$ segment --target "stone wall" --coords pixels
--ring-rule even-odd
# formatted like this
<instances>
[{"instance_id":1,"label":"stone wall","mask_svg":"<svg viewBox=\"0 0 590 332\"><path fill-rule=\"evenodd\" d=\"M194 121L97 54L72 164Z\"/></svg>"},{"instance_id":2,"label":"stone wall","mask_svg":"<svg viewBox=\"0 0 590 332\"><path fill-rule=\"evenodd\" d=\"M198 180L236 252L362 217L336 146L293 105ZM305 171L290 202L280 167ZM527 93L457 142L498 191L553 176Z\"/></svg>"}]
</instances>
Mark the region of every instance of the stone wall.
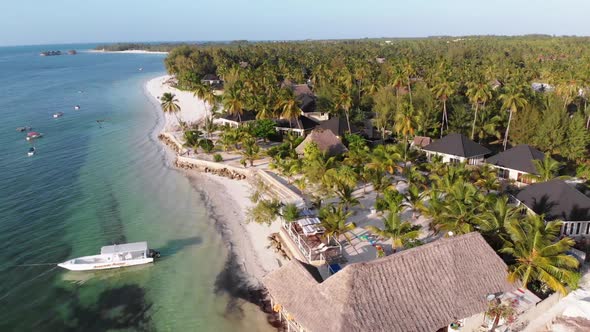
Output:
<instances>
[{"instance_id":1,"label":"stone wall","mask_svg":"<svg viewBox=\"0 0 590 332\"><path fill-rule=\"evenodd\" d=\"M229 178L231 179L242 180L252 176L252 172L247 169L243 169L221 163L180 156L177 156L175 166L184 169L197 170L205 173L209 173Z\"/></svg>"}]
</instances>

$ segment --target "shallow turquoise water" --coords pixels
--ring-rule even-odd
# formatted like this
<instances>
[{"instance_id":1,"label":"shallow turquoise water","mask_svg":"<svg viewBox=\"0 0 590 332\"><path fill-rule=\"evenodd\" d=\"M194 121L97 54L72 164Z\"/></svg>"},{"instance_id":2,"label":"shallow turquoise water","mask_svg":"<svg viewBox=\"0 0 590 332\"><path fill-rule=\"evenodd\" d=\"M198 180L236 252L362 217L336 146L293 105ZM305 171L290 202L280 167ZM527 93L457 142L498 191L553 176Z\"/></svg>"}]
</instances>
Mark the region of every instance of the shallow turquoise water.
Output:
<instances>
[{"instance_id":1,"label":"shallow turquoise water","mask_svg":"<svg viewBox=\"0 0 590 332\"><path fill-rule=\"evenodd\" d=\"M0 331L102 331L107 330L198 331L265 330L264 317L250 307L228 311L228 296L215 290L215 281L224 266L227 252L210 219L203 201L184 176L170 167L161 146L154 138L159 115L143 90L146 80L164 73L161 55L112 54L79 53L75 56L38 57L38 52L45 49L89 48L80 46L23 47L0 48L0 110L3 120L0 126L0 287ZM15 266L21 264L58 262L73 257L95 254L102 245L145 240L165 256L156 264L124 270L89 273L67 272L49 265L33 266ZM34 142L38 154L27 158L26 153L31 144L14 128L28 125L46 136ZM66 113L62 118L52 119L51 114L60 111ZM76 104L82 105L80 111L72 110Z\"/></svg>"}]
</instances>

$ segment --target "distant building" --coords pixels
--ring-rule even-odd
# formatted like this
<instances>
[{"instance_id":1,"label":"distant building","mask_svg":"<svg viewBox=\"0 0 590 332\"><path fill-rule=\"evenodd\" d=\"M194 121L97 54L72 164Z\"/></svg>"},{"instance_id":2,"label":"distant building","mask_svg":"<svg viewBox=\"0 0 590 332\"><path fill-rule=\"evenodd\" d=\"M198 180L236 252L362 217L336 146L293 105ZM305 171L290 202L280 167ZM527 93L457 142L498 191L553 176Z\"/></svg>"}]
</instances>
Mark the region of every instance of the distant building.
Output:
<instances>
[{"instance_id":1,"label":"distant building","mask_svg":"<svg viewBox=\"0 0 590 332\"><path fill-rule=\"evenodd\" d=\"M549 92L554 90L554 87L546 83L543 83L535 82L531 84L531 88L535 91L540 92Z\"/></svg>"},{"instance_id":2,"label":"distant building","mask_svg":"<svg viewBox=\"0 0 590 332\"><path fill-rule=\"evenodd\" d=\"M315 267L296 260L292 260L266 276L263 281L269 292L273 308L286 323L291 331L331 332L348 331L386 331L397 332L420 331L446 331L450 324L462 324L477 328L481 325L484 313L488 307L490 294L501 296L516 289L507 280L507 266L478 232L441 239L425 245L371 261L351 264L324 281Z\"/></svg>"},{"instance_id":3,"label":"distant building","mask_svg":"<svg viewBox=\"0 0 590 332\"><path fill-rule=\"evenodd\" d=\"M555 179L550 181L546 182L532 184L526 187L518 193L515 197L519 204L525 205L530 213L543 214L546 221L562 220L564 223L560 234L576 238L577 237L590 237L590 198L585 195L569 184L562 180Z\"/></svg>"},{"instance_id":4,"label":"distant building","mask_svg":"<svg viewBox=\"0 0 590 332\"><path fill-rule=\"evenodd\" d=\"M452 133L422 148L425 151L429 160L434 156L438 156L442 157L442 161L446 163L457 163L466 162L471 165L479 165L483 163L485 154L486 155L492 152L491 151L466 137L464 135L456 133Z\"/></svg>"},{"instance_id":5,"label":"distant building","mask_svg":"<svg viewBox=\"0 0 590 332\"><path fill-rule=\"evenodd\" d=\"M247 110L243 110L242 114L240 116L233 114L225 114L214 120L215 123L222 125L228 125L233 127L237 127L244 124L255 121L256 119L256 113L252 111Z\"/></svg>"},{"instance_id":6,"label":"distant building","mask_svg":"<svg viewBox=\"0 0 590 332\"><path fill-rule=\"evenodd\" d=\"M503 179L512 180L520 184L529 184L535 182L530 177L530 175L537 175L538 173L533 161L536 160L543 160L545 157L544 153L528 145L519 145L486 159L486 163L498 169L498 176Z\"/></svg>"},{"instance_id":7,"label":"distant building","mask_svg":"<svg viewBox=\"0 0 590 332\"><path fill-rule=\"evenodd\" d=\"M321 112L317 110L317 98L311 90L308 84L293 84L290 80L286 80L281 83L281 87L290 88L293 92L297 100L302 111L304 116L311 118L317 121L324 121L329 119L329 114L326 112Z\"/></svg>"},{"instance_id":8,"label":"distant building","mask_svg":"<svg viewBox=\"0 0 590 332\"><path fill-rule=\"evenodd\" d=\"M213 74L207 74L202 78L201 82L204 84L214 85L218 85L222 83L222 80L217 75Z\"/></svg>"},{"instance_id":9,"label":"distant building","mask_svg":"<svg viewBox=\"0 0 590 332\"><path fill-rule=\"evenodd\" d=\"M311 143L315 143L320 151L324 153L329 156L339 155L349 150L344 146L344 145L339 137L335 135L332 131L324 129L315 129L297 146L295 150L299 155L303 155L306 147Z\"/></svg>"},{"instance_id":10,"label":"distant building","mask_svg":"<svg viewBox=\"0 0 590 332\"><path fill-rule=\"evenodd\" d=\"M430 137L420 136L415 136L411 144L412 147L417 149L421 149L427 146L432 143L432 139Z\"/></svg>"},{"instance_id":11,"label":"distant building","mask_svg":"<svg viewBox=\"0 0 590 332\"><path fill-rule=\"evenodd\" d=\"M318 122L312 119L302 115L295 119L281 119L275 120L276 124L276 130L280 133L286 133L290 132L296 135L301 136L305 136L309 133L314 129L319 126Z\"/></svg>"}]
</instances>

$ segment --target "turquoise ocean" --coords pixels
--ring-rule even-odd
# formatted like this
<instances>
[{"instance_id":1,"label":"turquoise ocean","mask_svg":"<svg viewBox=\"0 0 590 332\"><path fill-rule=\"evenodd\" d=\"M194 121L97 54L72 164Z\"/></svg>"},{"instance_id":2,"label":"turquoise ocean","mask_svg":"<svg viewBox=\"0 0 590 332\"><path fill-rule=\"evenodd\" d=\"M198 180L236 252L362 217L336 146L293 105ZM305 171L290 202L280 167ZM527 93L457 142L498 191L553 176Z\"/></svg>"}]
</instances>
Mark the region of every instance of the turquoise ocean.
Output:
<instances>
[{"instance_id":1,"label":"turquoise ocean","mask_svg":"<svg viewBox=\"0 0 590 332\"><path fill-rule=\"evenodd\" d=\"M270 331L263 313L253 305L232 297L237 292L224 289L235 287L227 276L227 251L200 193L194 189L184 175L173 168L166 151L156 138L162 119L157 106L144 91L145 81L166 73L163 64L164 54L102 54L83 52L73 55L41 57L38 52L45 50L89 49L93 45L53 45L0 48L0 231L0 331ZM50 264L76 257L95 254L105 245L145 240L164 256L154 264L119 270L91 272L69 272ZM16 127L29 126L45 135L31 144ZM37 155L28 158L27 151L32 145L37 149ZM54 120L51 114L64 111L64 116Z\"/></svg>"}]
</instances>

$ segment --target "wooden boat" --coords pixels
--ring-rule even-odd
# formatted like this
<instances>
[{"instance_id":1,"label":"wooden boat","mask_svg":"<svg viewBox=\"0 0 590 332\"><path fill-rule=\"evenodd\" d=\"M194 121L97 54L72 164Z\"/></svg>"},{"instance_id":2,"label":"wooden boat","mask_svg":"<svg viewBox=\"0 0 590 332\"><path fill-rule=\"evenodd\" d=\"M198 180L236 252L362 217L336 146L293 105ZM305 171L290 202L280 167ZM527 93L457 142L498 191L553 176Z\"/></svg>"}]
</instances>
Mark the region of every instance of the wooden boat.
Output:
<instances>
[{"instance_id":1,"label":"wooden boat","mask_svg":"<svg viewBox=\"0 0 590 332\"><path fill-rule=\"evenodd\" d=\"M31 140L43 137L43 135L44 134L32 131L27 133L26 140Z\"/></svg>"}]
</instances>

